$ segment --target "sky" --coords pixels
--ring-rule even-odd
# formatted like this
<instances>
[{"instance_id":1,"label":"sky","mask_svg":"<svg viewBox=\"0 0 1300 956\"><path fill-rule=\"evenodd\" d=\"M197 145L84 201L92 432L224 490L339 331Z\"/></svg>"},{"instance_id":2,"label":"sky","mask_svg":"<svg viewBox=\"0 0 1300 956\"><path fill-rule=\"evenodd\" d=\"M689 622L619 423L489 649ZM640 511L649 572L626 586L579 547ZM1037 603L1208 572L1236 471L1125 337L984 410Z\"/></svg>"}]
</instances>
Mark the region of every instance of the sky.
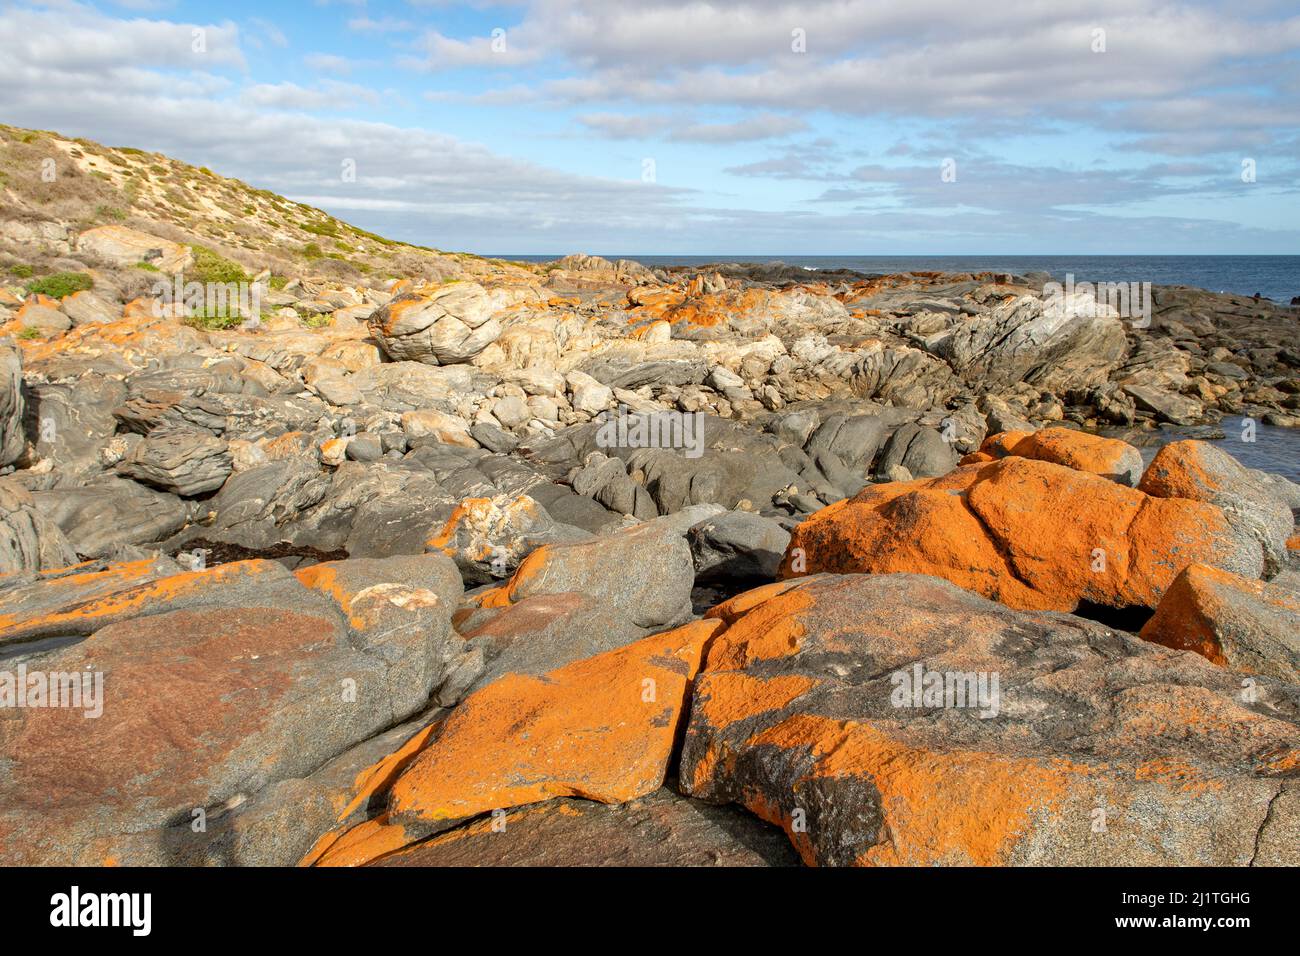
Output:
<instances>
[{"instance_id":1,"label":"sky","mask_svg":"<svg viewBox=\"0 0 1300 956\"><path fill-rule=\"evenodd\" d=\"M757 0L716 4L694 0L319 0L296 3L151 1L33 3L0 1L0 122L162 152L307 203L372 231L421 245L493 255L588 253L630 255L1300 254L1300 7L1292 0L1088 0Z\"/></svg>"}]
</instances>

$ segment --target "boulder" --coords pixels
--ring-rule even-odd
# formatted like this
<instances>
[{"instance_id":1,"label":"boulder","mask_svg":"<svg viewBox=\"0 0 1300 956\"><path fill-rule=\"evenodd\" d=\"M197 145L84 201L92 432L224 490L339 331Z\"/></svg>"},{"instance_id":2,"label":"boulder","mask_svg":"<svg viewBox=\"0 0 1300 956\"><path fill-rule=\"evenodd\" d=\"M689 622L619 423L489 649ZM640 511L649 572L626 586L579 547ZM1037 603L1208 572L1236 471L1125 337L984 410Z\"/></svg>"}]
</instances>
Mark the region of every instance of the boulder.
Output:
<instances>
[{"instance_id":1,"label":"boulder","mask_svg":"<svg viewBox=\"0 0 1300 956\"><path fill-rule=\"evenodd\" d=\"M885 444L876 465L876 472L887 475L891 469L901 467L915 478L936 477L946 474L956 467L958 458L952 443L945 440L938 430L910 422L901 426L893 433Z\"/></svg>"},{"instance_id":2,"label":"boulder","mask_svg":"<svg viewBox=\"0 0 1300 956\"><path fill-rule=\"evenodd\" d=\"M695 566L696 584L731 583L760 580L765 581L775 580L791 534L773 519L746 512L730 511L709 518L691 527L687 536Z\"/></svg>"},{"instance_id":3,"label":"boulder","mask_svg":"<svg viewBox=\"0 0 1300 956\"><path fill-rule=\"evenodd\" d=\"M1140 634L1141 638L1169 647L1197 652L1216 664L1244 673L1266 675L1294 684L1300 684L1300 593L1278 585L1249 580L1202 564L1193 564L1178 574Z\"/></svg>"},{"instance_id":4,"label":"boulder","mask_svg":"<svg viewBox=\"0 0 1300 956\"><path fill-rule=\"evenodd\" d=\"M0 346L0 468L13 464L23 455L26 445L24 430L25 405L23 393L22 358L20 350L14 347Z\"/></svg>"},{"instance_id":5,"label":"boulder","mask_svg":"<svg viewBox=\"0 0 1300 956\"><path fill-rule=\"evenodd\" d=\"M387 356L396 361L408 360L436 365L468 362L501 334L501 326L493 317L496 307L493 300L479 284L470 282L455 282L398 296L374 312L368 319L370 330Z\"/></svg>"},{"instance_id":6,"label":"boulder","mask_svg":"<svg viewBox=\"0 0 1300 956\"><path fill-rule=\"evenodd\" d=\"M607 536L578 542L544 545L528 554L499 595L503 603L516 602L531 596L575 591L596 594L641 627L669 626L689 617L690 595L694 580L694 567L690 549L678 528L656 519Z\"/></svg>"},{"instance_id":7,"label":"boulder","mask_svg":"<svg viewBox=\"0 0 1300 956\"><path fill-rule=\"evenodd\" d=\"M713 803L737 803L786 831L805 863L823 865L1246 865L1266 859L1274 865L1300 862L1300 848L1291 836L1300 822L1298 802L1282 800L1300 755L1297 687L1257 677L1257 695L1243 698L1240 674L1215 667L1197 655L1163 648L1080 618L1054 613L1014 611L935 578L910 575L824 575L749 591L709 612L729 626L714 638L696 682L681 760L681 782L687 794Z\"/></svg>"},{"instance_id":8,"label":"boulder","mask_svg":"<svg viewBox=\"0 0 1300 956\"><path fill-rule=\"evenodd\" d=\"M153 433L140 442L128 457L117 465L117 473L182 496L193 496L219 489L234 468L227 441L205 431L175 428Z\"/></svg>"},{"instance_id":9,"label":"boulder","mask_svg":"<svg viewBox=\"0 0 1300 956\"><path fill-rule=\"evenodd\" d=\"M696 622L549 672L541 678L509 674L469 696L422 740L403 752L404 769L397 773L386 795L384 812L373 820L323 838L305 860L320 865L355 865L368 862L417 840L479 815L558 797L578 797L608 803L622 803L655 791L663 784L671 760L689 686L709 638L718 628L717 622Z\"/></svg>"},{"instance_id":10,"label":"boulder","mask_svg":"<svg viewBox=\"0 0 1300 956\"><path fill-rule=\"evenodd\" d=\"M108 557L124 546L149 544L162 541L181 529L189 517L189 510L185 503L175 496L123 478L107 475L86 486L32 492L32 498L37 508L60 528L77 554L90 558Z\"/></svg>"},{"instance_id":11,"label":"boulder","mask_svg":"<svg viewBox=\"0 0 1300 956\"><path fill-rule=\"evenodd\" d=\"M1142 475L1144 464L1139 450L1125 442L1065 428L1047 428L1033 432L1004 432L989 436L980 447L981 451L994 457L1013 455L1063 465L1077 471L1093 473L1131 487L1136 486Z\"/></svg>"},{"instance_id":12,"label":"boulder","mask_svg":"<svg viewBox=\"0 0 1300 956\"><path fill-rule=\"evenodd\" d=\"M472 584L483 584L510 577L525 557L542 544L588 538L585 532L557 523L539 503L527 495L488 498L467 498L458 503L450 518L426 544L426 550L444 553L454 560L465 581Z\"/></svg>"},{"instance_id":13,"label":"boulder","mask_svg":"<svg viewBox=\"0 0 1300 956\"><path fill-rule=\"evenodd\" d=\"M1266 575L1271 576L1287 566L1286 540L1291 535L1294 523L1290 507L1275 485L1243 466L1227 453L1206 442L1185 440L1168 443L1157 452L1138 486L1139 490L1156 497L1207 502L1221 509L1231 523L1253 538L1262 552Z\"/></svg>"},{"instance_id":14,"label":"boulder","mask_svg":"<svg viewBox=\"0 0 1300 956\"><path fill-rule=\"evenodd\" d=\"M0 575L26 571L38 571L64 567L77 563L76 553L57 524L38 509L30 492L10 480L0 480Z\"/></svg>"},{"instance_id":15,"label":"boulder","mask_svg":"<svg viewBox=\"0 0 1300 956\"><path fill-rule=\"evenodd\" d=\"M466 688L443 687L438 698L440 704L451 707L466 693L487 685L507 674L539 676L557 668L628 644L646 635L646 629L635 625L628 616L611 606L598 595L563 592L525 598L501 610L480 611L472 623L460 624L459 629L465 640L464 652L476 658L481 667ZM470 665L461 669L460 676L469 676Z\"/></svg>"},{"instance_id":16,"label":"boulder","mask_svg":"<svg viewBox=\"0 0 1300 956\"><path fill-rule=\"evenodd\" d=\"M317 571L309 587L272 562L247 562L223 588L220 568L130 585L130 575L119 576L126 589L65 608L59 633L90 633L76 644L45 648L23 662L31 673L83 675L80 707L19 707L0 726L0 746L9 759L0 786L0 860L7 864L111 865L139 850L142 835L189 824L283 780L305 777L337 754L410 716L431 691L440 636L450 635L449 619L461 586L452 564L441 556L417 556L393 562L344 563ZM51 627L48 616L27 626L38 631ZM210 583L217 594L203 596Z\"/></svg>"},{"instance_id":17,"label":"boulder","mask_svg":"<svg viewBox=\"0 0 1300 956\"><path fill-rule=\"evenodd\" d=\"M1264 570L1260 547L1247 531L1233 524L1219 507L1205 502L1155 497L1098 476L1056 464L1013 456L988 463L965 465L944 477L869 486L855 497L826 507L796 527L782 567L783 576L829 571L846 574L910 572L935 575L1012 607L1072 611L1084 603L1113 607L1154 607L1179 570L1198 561L1254 578Z\"/></svg>"}]
</instances>

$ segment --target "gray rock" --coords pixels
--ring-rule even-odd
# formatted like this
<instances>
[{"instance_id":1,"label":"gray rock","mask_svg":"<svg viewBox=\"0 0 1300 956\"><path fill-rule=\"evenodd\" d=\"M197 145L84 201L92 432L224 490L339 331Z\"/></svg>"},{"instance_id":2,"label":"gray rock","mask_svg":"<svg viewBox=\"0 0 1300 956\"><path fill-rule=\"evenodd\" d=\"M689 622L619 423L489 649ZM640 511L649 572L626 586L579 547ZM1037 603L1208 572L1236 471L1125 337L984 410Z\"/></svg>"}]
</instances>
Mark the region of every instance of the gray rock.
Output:
<instances>
[{"instance_id":1,"label":"gray rock","mask_svg":"<svg viewBox=\"0 0 1300 956\"><path fill-rule=\"evenodd\" d=\"M58 525L37 509L30 492L10 480L0 480L0 574L53 569L75 564L78 557Z\"/></svg>"},{"instance_id":2,"label":"gray rock","mask_svg":"<svg viewBox=\"0 0 1300 956\"><path fill-rule=\"evenodd\" d=\"M774 581L791 536L776 520L745 512L728 511L693 526L687 534L695 566L697 584L761 580Z\"/></svg>"},{"instance_id":3,"label":"gray rock","mask_svg":"<svg viewBox=\"0 0 1300 956\"><path fill-rule=\"evenodd\" d=\"M23 455L26 444L24 425L25 404L22 390L23 384L21 352L17 348L0 346L0 467L11 465Z\"/></svg>"},{"instance_id":4,"label":"gray rock","mask_svg":"<svg viewBox=\"0 0 1300 956\"><path fill-rule=\"evenodd\" d=\"M182 496L192 496L219 489L232 472L233 465L227 442L207 432L192 430L174 429L151 434L135 448L131 455L117 466L118 473Z\"/></svg>"}]
</instances>

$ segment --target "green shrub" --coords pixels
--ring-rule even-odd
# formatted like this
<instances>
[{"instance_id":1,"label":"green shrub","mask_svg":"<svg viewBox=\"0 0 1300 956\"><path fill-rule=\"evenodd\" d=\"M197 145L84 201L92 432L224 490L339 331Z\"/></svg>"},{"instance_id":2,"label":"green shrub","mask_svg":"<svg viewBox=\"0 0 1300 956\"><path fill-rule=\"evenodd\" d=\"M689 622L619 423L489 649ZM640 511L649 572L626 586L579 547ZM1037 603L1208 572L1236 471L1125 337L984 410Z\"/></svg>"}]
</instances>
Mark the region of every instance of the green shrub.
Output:
<instances>
[{"instance_id":1,"label":"green shrub","mask_svg":"<svg viewBox=\"0 0 1300 956\"><path fill-rule=\"evenodd\" d=\"M96 210L96 215L99 219L119 222L127 219L127 213L123 209L113 206L100 204Z\"/></svg>"},{"instance_id":2,"label":"green shrub","mask_svg":"<svg viewBox=\"0 0 1300 956\"><path fill-rule=\"evenodd\" d=\"M152 272L156 273L160 271L158 267L149 262L140 262L134 264L134 268L136 268L148 272Z\"/></svg>"},{"instance_id":3,"label":"green shrub","mask_svg":"<svg viewBox=\"0 0 1300 956\"><path fill-rule=\"evenodd\" d=\"M333 321L332 316L325 314L312 314L302 318L302 322L306 327L314 329L324 328L330 326Z\"/></svg>"},{"instance_id":4,"label":"green shrub","mask_svg":"<svg viewBox=\"0 0 1300 956\"><path fill-rule=\"evenodd\" d=\"M332 237L337 235L337 227L333 222L319 223L308 222L301 225L302 230L315 235Z\"/></svg>"},{"instance_id":5,"label":"green shrub","mask_svg":"<svg viewBox=\"0 0 1300 956\"><path fill-rule=\"evenodd\" d=\"M15 277L22 278L29 278L33 276L34 272L33 268L29 265L23 264L16 264L11 267L10 271Z\"/></svg>"},{"instance_id":6,"label":"green shrub","mask_svg":"<svg viewBox=\"0 0 1300 956\"><path fill-rule=\"evenodd\" d=\"M305 245L301 253L308 259L318 259L323 257L323 252L320 246L313 242Z\"/></svg>"},{"instance_id":7,"label":"green shrub","mask_svg":"<svg viewBox=\"0 0 1300 956\"><path fill-rule=\"evenodd\" d=\"M18 338L28 340L40 338L42 334L39 328L32 326L27 326L18 334Z\"/></svg>"},{"instance_id":8,"label":"green shrub","mask_svg":"<svg viewBox=\"0 0 1300 956\"><path fill-rule=\"evenodd\" d=\"M249 278L244 269L238 264L201 245L190 245L194 262L187 271L186 278L204 283L235 283L248 282Z\"/></svg>"},{"instance_id":9,"label":"green shrub","mask_svg":"<svg viewBox=\"0 0 1300 956\"><path fill-rule=\"evenodd\" d=\"M94 284L92 277L85 273L71 272L65 272L49 275L30 283L25 287L29 293L45 295L61 299L77 292L92 289Z\"/></svg>"},{"instance_id":10,"label":"green shrub","mask_svg":"<svg viewBox=\"0 0 1300 956\"><path fill-rule=\"evenodd\" d=\"M232 329L237 327L245 321L244 317L233 312L218 313L209 311L190 315L185 318L184 323L193 327L209 331L219 331Z\"/></svg>"}]
</instances>

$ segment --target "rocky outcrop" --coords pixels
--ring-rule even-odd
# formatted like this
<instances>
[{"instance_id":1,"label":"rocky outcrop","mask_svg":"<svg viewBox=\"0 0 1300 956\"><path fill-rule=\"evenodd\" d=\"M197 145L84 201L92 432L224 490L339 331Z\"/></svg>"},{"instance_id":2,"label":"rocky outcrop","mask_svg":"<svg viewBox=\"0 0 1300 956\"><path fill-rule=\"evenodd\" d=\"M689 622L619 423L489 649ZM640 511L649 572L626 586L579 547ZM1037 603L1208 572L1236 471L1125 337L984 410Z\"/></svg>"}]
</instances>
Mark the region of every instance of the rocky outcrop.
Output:
<instances>
[{"instance_id":1,"label":"rocky outcrop","mask_svg":"<svg viewBox=\"0 0 1300 956\"><path fill-rule=\"evenodd\" d=\"M1273 863L1296 862L1296 846L1283 835L1298 824L1296 802L1281 800L1299 758L1296 687L1258 677L1258 696L1243 700L1240 675L1215 667L1196 655L1167 650L1082 619L1060 614L1015 612L937 579L910 575L824 575L749 592L709 613L729 626L713 640L695 687L680 774L687 794L714 803L736 803L785 830L806 863L824 865L1248 865L1265 852Z\"/></svg>"},{"instance_id":2,"label":"rocky outcrop","mask_svg":"<svg viewBox=\"0 0 1300 956\"><path fill-rule=\"evenodd\" d=\"M80 679L75 707L21 707L0 728L0 745L9 759L0 790L1 857L8 863L156 862L177 828L220 813L280 781L303 777L348 748L409 716L423 706L439 677L461 581L448 559L433 554L385 561L320 564L300 581L273 562L249 562L161 578L148 564L117 570L89 570L53 581L60 597L54 607L29 585L17 613L8 615L2 640L9 651L30 649L23 660L29 673L71 675ZM32 643L43 634L87 634L80 642Z\"/></svg>"},{"instance_id":3,"label":"rocky outcrop","mask_svg":"<svg viewBox=\"0 0 1300 956\"><path fill-rule=\"evenodd\" d=\"M1243 673L1266 675L1293 684L1300 684L1300 593L1287 587L1250 580L1196 563L1183 570L1168 589L1151 619L1141 628L1141 638L1173 648L1192 651L1221 666Z\"/></svg>"},{"instance_id":4,"label":"rocky outcrop","mask_svg":"<svg viewBox=\"0 0 1300 956\"><path fill-rule=\"evenodd\" d=\"M305 861L321 865L356 865L377 859L423 836L449 828L461 820L555 797L578 796L607 803L620 803L655 792L664 782L690 681L698 667L705 643L719 626L714 622L697 622L552 671L541 678L508 675L468 697L407 760L387 791L386 810L379 817L322 839Z\"/></svg>"},{"instance_id":5,"label":"rocky outcrop","mask_svg":"<svg viewBox=\"0 0 1300 956\"><path fill-rule=\"evenodd\" d=\"M943 478L870 486L855 497L823 509L796 527L782 567L782 574L911 572L936 575L1014 608L1073 611L1083 603L1114 607L1154 607L1180 570L1197 561L1256 579L1264 572L1264 556L1252 532L1211 502L1153 496L1094 474L1043 461L1013 456L990 462L965 465Z\"/></svg>"},{"instance_id":6,"label":"rocky outcrop","mask_svg":"<svg viewBox=\"0 0 1300 956\"><path fill-rule=\"evenodd\" d=\"M371 331L387 355L395 361L409 360L436 365L468 362L501 334L501 325L493 317L495 304L482 287L475 283L464 282L430 288L399 296L375 312L368 320Z\"/></svg>"},{"instance_id":7,"label":"rocky outcrop","mask_svg":"<svg viewBox=\"0 0 1300 956\"><path fill-rule=\"evenodd\" d=\"M1261 550L1265 572L1270 576L1286 566L1286 540L1291 535L1294 522L1290 508L1271 483L1252 473L1225 452L1203 442L1179 441L1163 446L1153 459L1138 487L1148 494L1166 498L1207 502L1221 509L1230 522L1254 539Z\"/></svg>"},{"instance_id":8,"label":"rocky outcrop","mask_svg":"<svg viewBox=\"0 0 1300 956\"><path fill-rule=\"evenodd\" d=\"M12 347L0 347L0 467L10 466L23 455L26 445L24 430L25 403L23 393L22 362L21 352Z\"/></svg>"},{"instance_id":9,"label":"rocky outcrop","mask_svg":"<svg viewBox=\"0 0 1300 956\"><path fill-rule=\"evenodd\" d=\"M135 446L132 452L116 467L119 474L183 497L194 496L220 488L232 471L233 465L227 442L204 431L174 428L152 434Z\"/></svg>"}]
</instances>

